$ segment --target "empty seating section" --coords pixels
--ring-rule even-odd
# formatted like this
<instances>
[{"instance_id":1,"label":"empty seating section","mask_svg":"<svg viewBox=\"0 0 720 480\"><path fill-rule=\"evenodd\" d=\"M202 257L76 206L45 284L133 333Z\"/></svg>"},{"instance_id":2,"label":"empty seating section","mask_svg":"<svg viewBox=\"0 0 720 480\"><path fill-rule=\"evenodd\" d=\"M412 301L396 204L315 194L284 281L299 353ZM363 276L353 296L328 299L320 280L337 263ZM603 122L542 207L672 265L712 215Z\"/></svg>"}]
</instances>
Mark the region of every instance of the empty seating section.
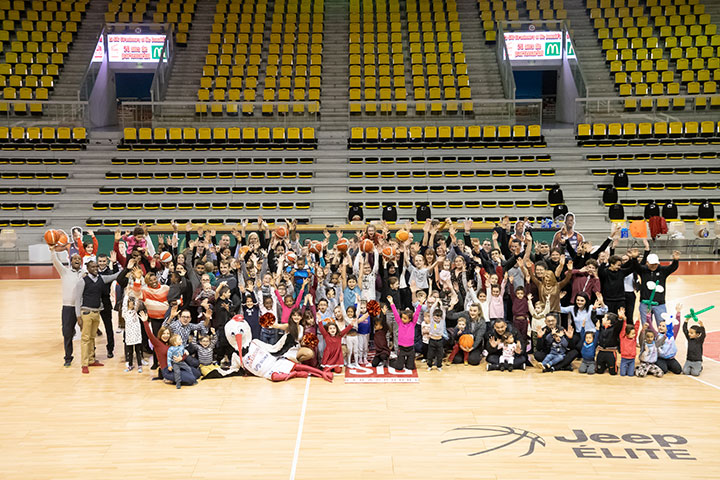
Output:
<instances>
[{"instance_id":1,"label":"empty seating section","mask_svg":"<svg viewBox=\"0 0 720 480\"><path fill-rule=\"evenodd\" d=\"M319 111L320 92L321 88L324 15L324 0L276 0L273 11L263 93L263 102L281 102L280 105L264 104L262 108L263 115L271 115L275 113L285 115L289 113L289 105L282 102L311 102L308 107L309 113L314 114ZM305 114L306 106L302 103L293 103L292 114Z\"/></svg>"},{"instance_id":2,"label":"empty seating section","mask_svg":"<svg viewBox=\"0 0 720 480\"><path fill-rule=\"evenodd\" d=\"M167 23L174 26L176 43L182 46L187 44L189 31L195 12L197 0L159 0L156 6L156 10L152 18L154 23Z\"/></svg>"},{"instance_id":3,"label":"empty seating section","mask_svg":"<svg viewBox=\"0 0 720 480\"><path fill-rule=\"evenodd\" d=\"M260 101L264 102L261 113L265 115L318 113L319 108L322 68L322 56L324 17L324 0L290 0L274 2L273 13L268 17L266 0L258 2L247 0L222 0L217 4L215 17L196 107L196 113L203 115L209 113L213 115L253 115L258 112L252 102ZM264 81L261 95L258 80L264 73ZM265 32L269 27L269 42L265 48ZM290 105L281 102L310 102ZM238 102L224 105L218 102Z\"/></svg>"},{"instance_id":4,"label":"empty seating section","mask_svg":"<svg viewBox=\"0 0 720 480\"><path fill-rule=\"evenodd\" d=\"M31 115L43 115L42 101L47 101L62 68L65 57L84 14L88 0L75 1L67 0L52 1L36 0L31 1L15 0L2 0L0 4L0 18L2 22L0 33L0 46L3 52L3 60L0 64L0 85L3 89L3 100L14 100L19 102L13 103L0 101L0 114Z\"/></svg>"},{"instance_id":5,"label":"empty seating section","mask_svg":"<svg viewBox=\"0 0 720 480\"><path fill-rule=\"evenodd\" d=\"M401 103L394 104L384 102L380 107L383 113L390 113L394 109L397 114L407 114L407 90L400 5L398 0L350 0L349 47L349 97L351 114L376 114L378 109L377 100L388 101L393 100Z\"/></svg>"},{"instance_id":6,"label":"empty seating section","mask_svg":"<svg viewBox=\"0 0 720 480\"><path fill-rule=\"evenodd\" d=\"M196 128L192 127L180 128L171 128L158 127L154 128L125 128L122 141L118 146L119 150L254 150L280 150L285 149L294 150L303 149L308 150L318 148L314 128L310 127L299 128L265 127L254 128L250 127L234 127Z\"/></svg>"},{"instance_id":7,"label":"empty seating section","mask_svg":"<svg viewBox=\"0 0 720 480\"><path fill-rule=\"evenodd\" d=\"M72 128L68 127L30 127L26 128L20 127L0 127L0 150L74 150L85 149L87 142L87 134L85 128L81 127ZM28 163L32 160L28 159Z\"/></svg>"},{"instance_id":8,"label":"empty seating section","mask_svg":"<svg viewBox=\"0 0 720 480\"><path fill-rule=\"evenodd\" d=\"M173 27L175 34L175 40L177 44L183 46L187 44L189 30L195 13L197 0L159 0L151 4L150 0L111 0L108 6L108 10L105 14L105 22L110 23L141 23L148 21L159 24L169 24Z\"/></svg>"},{"instance_id":9,"label":"empty seating section","mask_svg":"<svg viewBox=\"0 0 720 480\"><path fill-rule=\"evenodd\" d=\"M703 122L681 122L629 123L609 123L579 124L577 130L576 137L578 145L586 147L633 146L709 144L720 145L720 122L705 121Z\"/></svg>"},{"instance_id":10,"label":"empty seating section","mask_svg":"<svg viewBox=\"0 0 720 480\"><path fill-rule=\"evenodd\" d=\"M224 211L252 210L297 212L310 209L312 205L310 195L314 193L311 179L315 176L312 170L284 168L291 165L310 165L315 162L313 157L238 157L230 156L208 157L129 156L113 158L111 164L118 166L143 166L139 168L119 169L105 173L105 185L98 188L98 194L104 198L92 204L92 209L99 212L112 211L174 212L186 211L194 215L201 211L213 211L216 216ZM100 223L108 227L114 222L134 222L140 220L123 218L119 220L109 219ZM209 220L193 217L192 222L206 222ZM182 166L177 169L168 169L166 165ZM149 223L160 223L159 219L154 219ZM225 220L216 218L219 223Z\"/></svg>"},{"instance_id":11,"label":"empty seating section","mask_svg":"<svg viewBox=\"0 0 720 480\"><path fill-rule=\"evenodd\" d=\"M643 218L645 206L654 203L660 207L672 202L676 208L667 211L663 208L663 217L669 212L677 212L675 217L668 217L667 220L697 221L698 206L707 200L713 205L720 205L720 198L711 196L714 190L720 189L720 183L713 181L720 173L720 168L699 166L689 168L685 167L633 168L594 168L590 170L594 176L605 177L609 180L618 171L623 171L628 175L629 183L627 187L616 187L619 197L617 203L622 204L627 219ZM663 160L671 158L692 160L696 165L699 158L708 159L718 157L716 152L686 152L673 154L647 154L655 160ZM598 183L596 189L603 191L612 186L612 183ZM611 156L604 156L606 160L612 160ZM608 207L614 203L604 203ZM648 192L643 195L637 192Z\"/></svg>"},{"instance_id":12,"label":"empty seating section","mask_svg":"<svg viewBox=\"0 0 720 480\"><path fill-rule=\"evenodd\" d=\"M209 101L248 102L241 104L240 110L243 115L254 115L255 109L251 102L256 102L262 54L266 18L267 0L220 0L217 4L211 36L198 95L197 114L207 114ZM238 115L238 104L232 104L225 107L220 103L211 104L212 113L216 115Z\"/></svg>"},{"instance_id":13,"label":"empty seating section","mask_svg":"<svg viewBox=\"0 0 720 480\"><path fill-rule=\"evenodd\" d=\"M408 85L405 74L405 52L409 53L412 95L415 102L415 114L456 114L461 109L468 113L472 113L471 92L455 0L424 2L413 0L406 1L408 52L403 49L403 28L400 4L397 0L358 0L351 2L350 33L350 114L392 114L408 114ZM459 105L458 100L469 100Z\"/></svg>"},{"instance_id":14,"label":"empty seating section","mask_svg":"<svg viewBox=\"0 0 720 480\"><path fill-rule=\"evenodd\" d=\"M567 20L567 12L564 7L564 0L526 0L526 6L530 20L536 21L539 20Z\"/></svg>"},{"instance_id":15,"label":"empty seating section","mask_svg":"<svg viewBox=\"0 0 720 480\"><path fill-rule=\"evenodd\" d=\"M491 43L496 41L496 27L495 22L504 20L515 21L519 21L519 12L517 8L517 0L478 0L478 5L485 41Z\"/></svg>"},{"instance_id":16,"label":"empty seating section","mask_svg":"<svg viewBox=\"0 0 720 480\"><path fill-rule=\"evenodd\" d=\"M426 113L423 101L430 100L430 114L458 114L458 99L470 100L471 96L468 73L455 0L407 0L407 18L413 86L413 95L416 102L416 114ZM468 113L472 113L472 101L462 102L462 110Z\"/></svg>"},{"instance_id":17,"label":"empty seating section","mask_svg":"<svg viewBox=\"0 0 720 480\"><path fill-rule=\"evenodd\" d=\"M717 33L717 26L711 22L710 15L705 13L705 5L698 0L683 0L671 2L655 0L647 0L650 16L664 44L665 52L669 54L671 62L680 77L681 82L689 95L703 94L712 95L717 93L717 86L720 81L720 37Z\"/></svg>"},{"instance_id":18,"label":"empty seating section","mask_svg":"<svg viewBox=\"0 0 720 480\"><path fill-rule=\"evenodd\" d=\"M105 21L108 23L143 23L147 16L150 0L111 0L108 6L108 10L105 15Z\"/></svg>"},{"instance_id":19,"label":"empty seating section","mask_svg":"<svg viewBox=\"0 0 720 480\"><path fill-rule=\"evenodd\" d=\"M546 146L540 125L503 125L499 126L466 126L394 127L352 127L348 143L349 149L390 149L395 148L408 149L463 148L511 148L542 147Z\"/></svg>"},{"instance_id":20,"label":"empty seating section","mask_svg":"<svg viewBox=\"0 0 720 480\"><path fill-rule=\"evenodd\" d=\"M713 95L717 93L717 85L720 80L720 36L700 0L587 0L587 6L616 86L621 96L699 95ZM633 98L625 101L626 110L670 109L684 109L687 103L683 98L654 100L648 97L640 101L640 106ZM698 100L699 107L705 107L708 100Z\"/></svg>"}]
</instances>

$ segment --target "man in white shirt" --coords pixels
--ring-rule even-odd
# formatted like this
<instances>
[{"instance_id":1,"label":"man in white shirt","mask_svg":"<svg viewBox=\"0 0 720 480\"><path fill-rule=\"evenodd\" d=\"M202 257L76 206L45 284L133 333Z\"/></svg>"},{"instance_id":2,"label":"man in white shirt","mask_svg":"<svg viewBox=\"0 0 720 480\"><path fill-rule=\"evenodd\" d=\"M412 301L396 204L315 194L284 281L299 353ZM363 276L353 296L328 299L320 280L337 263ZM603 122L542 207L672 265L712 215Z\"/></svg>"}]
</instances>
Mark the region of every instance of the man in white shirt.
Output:
<instances>
[{"instance_id":1,"label":"man in white shirt","mask_svg":"<svg viewBox=\"0 0 720 480\"><path fill-rule=\"evenodd\" d=\"M65 354L64 361L64 367L70 367L73 359L73 338L75 331L75 325L81 317L80 310L80 304L77 291L83 285L78 281L84 276L82 260L79 254L72 255L70 259L70 267L64 266L59 259L57 253L53 247L50 247L51 257L53 265L57 271L61 278L63 304L61 317L62 319L62 331L64 343L64 348Z\"/></svg>"}]
</instances>

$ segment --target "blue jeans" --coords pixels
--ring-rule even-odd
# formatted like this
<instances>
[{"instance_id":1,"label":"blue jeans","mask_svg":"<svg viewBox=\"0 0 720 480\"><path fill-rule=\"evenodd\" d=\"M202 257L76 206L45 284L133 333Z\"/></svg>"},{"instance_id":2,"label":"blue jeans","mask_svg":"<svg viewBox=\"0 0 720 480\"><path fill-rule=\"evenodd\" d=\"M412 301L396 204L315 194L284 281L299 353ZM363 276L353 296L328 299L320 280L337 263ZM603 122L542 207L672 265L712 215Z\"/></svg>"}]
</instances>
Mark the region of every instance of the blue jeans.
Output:
<instances>
[{"instance_id":1,"label":"blue jeans","mask_svg":"<svg viewBox=\"0 0 720 480\"><path fill-rule=\"evenodd\" d=\"M661 314L667 312L666 305L662 304L663 305L657 305L652 307L652 315L655 320L655 326L656 326L663 321ZM641 323L644 326L647 320L648 307L645 303L640 303L639 308L640 317Z\"/></svg>"},{"instance_id":2,"label":"blue jeans","mask_svg":"<svg viewBox=\"0 0 720 480\"><path fill-rule=\"evenodd\" d=\"M187 375L192 375L192 371L189 365L183 361L179 362L173 362L172 367L172 371L175 383L178 385L180 385L182 381L182 375L184 371Z\"/></svg>"},{"instance_id":3,"label":"blue jeans","mask_svg":"<svg viewBox=\"0 0 720 480\"><path fill-rule=\"evenodd\" d=\"M553 353L551 352L543 359L542 364L544 365L548 365L553 366L560 362L565 358L564 354Z\"/></svg>"},{"instance_id":4,"label":"blue jeans","mask_svg":"<svg viewBox=\"0 0 720 480\"><path fill-rule=\"evenodd\" d=\"M634 376L635 372L635 358L631 359L621 358L620 368L619 372L620 376Z\"/></svg>"},{"instance_id":5,"label":"blue jeans","mask_svg":"<svg viewBox=\"0 0 720 480\"><path fill-rule=\"evenodd\" d=\"M260 341L261 341L270 345L274 345L278 339L278 331L274 329L266 328L261 328Z\"/></svg>"}]
</instances>

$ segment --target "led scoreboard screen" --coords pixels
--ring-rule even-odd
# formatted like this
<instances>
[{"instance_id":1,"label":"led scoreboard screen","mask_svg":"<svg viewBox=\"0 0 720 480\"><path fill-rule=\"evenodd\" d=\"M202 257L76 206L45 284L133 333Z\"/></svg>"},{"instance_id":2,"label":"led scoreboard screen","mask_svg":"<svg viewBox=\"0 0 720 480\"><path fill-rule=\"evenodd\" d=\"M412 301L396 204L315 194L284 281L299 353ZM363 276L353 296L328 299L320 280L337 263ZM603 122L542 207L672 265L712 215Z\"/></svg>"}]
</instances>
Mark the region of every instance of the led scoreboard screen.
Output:
<instances>
[{"instance_id":1,"label":"led scoreboard screen","mask_svg":"<svg viewBox=\"0 0 720 480\"><path fill-rule=\"evenodd\" d=\"M530 32L508 32L504 33L504 38L510 61L562 60L562 50L563 32L559 31L532 31ZM567 40L567 57L574 58L575 54L572 44L569 38Z\"/></svg>"},{"instance_id":2,"label":"led scoreboard screen","mask_svg":"<svg viewBox=\"0 0 720 480\"><path fill-rule=\"evenodd\" d=\"M148 35L138 34L108 34L107 38L109 54L108 59L111 62L124 63L157 63L160 58L166 36L161 34ZM103 60L104 55L102 38L97 45L93 60L98 62Z\"/></svg>"}]
</instances>

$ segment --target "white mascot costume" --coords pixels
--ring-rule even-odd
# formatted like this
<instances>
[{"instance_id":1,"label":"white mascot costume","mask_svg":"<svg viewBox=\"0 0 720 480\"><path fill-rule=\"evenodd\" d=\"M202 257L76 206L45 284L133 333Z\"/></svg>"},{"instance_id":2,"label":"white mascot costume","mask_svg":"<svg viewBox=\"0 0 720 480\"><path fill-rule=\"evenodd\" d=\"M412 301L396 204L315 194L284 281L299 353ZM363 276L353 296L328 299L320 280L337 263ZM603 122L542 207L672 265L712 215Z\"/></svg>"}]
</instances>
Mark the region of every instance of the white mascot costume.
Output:
<instances>
[{"instance_id":1,"label":"white mascot costume","mask_svg":"<svg viewBox=\"0 0 720 480\"><path fill-rule=\"evenodd\" d=\"M322 378L332 383L333 373L328 370L323 371L309 366L292 362L278 353L283 347L290 336L285 333L273 346L256 339L252 339L251 328L242 315L235 315L225 326L225 333L228 343L237 350L232 356L230 370L239 371L243 369L253 375L273 381L284 381L293 378L306 378L310 375Z\"/></svg>"}]
</instances>

